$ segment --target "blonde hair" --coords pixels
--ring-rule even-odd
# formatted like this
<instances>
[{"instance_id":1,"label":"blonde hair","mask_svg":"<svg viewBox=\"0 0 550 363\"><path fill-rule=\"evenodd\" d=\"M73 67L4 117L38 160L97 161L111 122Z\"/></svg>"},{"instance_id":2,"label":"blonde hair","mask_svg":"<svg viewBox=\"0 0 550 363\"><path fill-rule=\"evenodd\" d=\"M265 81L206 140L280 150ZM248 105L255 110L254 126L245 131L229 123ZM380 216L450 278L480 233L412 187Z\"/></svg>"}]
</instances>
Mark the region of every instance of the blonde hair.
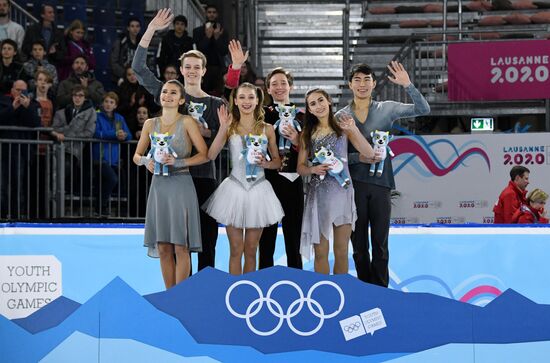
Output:
<instances>
[{"instance_id":1,"label":"blonde hair","mask_svg":"<svg viewBox=\"0 0 550 363\"><path fill-rule=\"evenodd\" d=\"M75 19L70 23L69 27L65 30L65 34L66 36L70 35L71 32L78 29L84 30L85 33L86 31L86 29L82 21L78 19Z\"/></svg>"},{"instance_id":2,"label":"blonde hair","mask_svg":"<svg viewBox=\"0 0 550 363\"><path fill-rule=\"evenodd\" d=\"M548 198L548 194L542 190L540 189L533 189L527 196L527 201L530 202L545 202Z\"/></svg>"},{"instance_id":3,"label":"blonde hair","mask_svg":"<svg viewBox=\"0 0 550 363\"><path fill-rule=\"evenodd\" d=\"M207 64L207 59L205 55L201 51L195 50L191 50L182 54L179 59L181 64L181 67L183 67L183 63L185 58L193 58L200 59L202 63L202 68L206 68Z\"/></svg>"},{"instance_id":4,"label":"blonde hair","mask_svg":"<svg viewBox=\"0 0 550 363\"><path fill-rule=\"evenodd\" d=\"M265 119L265 113L263 107L263 91L258 87L250 83L245 82L240 85L236 88L232 90L229 100L229 111L232 116L232 121L229 127L228 132L228 136L237 133L237 129L240 121L240 113L238 108L235 104L234 101L240 89L244 88L248 88L254 90L256 95L258 99L258 103L254 111L254 118L255 120L253 128L253 132L256 134L261 134L265 125L264 121Z\"/></svg>"}]
</instances>

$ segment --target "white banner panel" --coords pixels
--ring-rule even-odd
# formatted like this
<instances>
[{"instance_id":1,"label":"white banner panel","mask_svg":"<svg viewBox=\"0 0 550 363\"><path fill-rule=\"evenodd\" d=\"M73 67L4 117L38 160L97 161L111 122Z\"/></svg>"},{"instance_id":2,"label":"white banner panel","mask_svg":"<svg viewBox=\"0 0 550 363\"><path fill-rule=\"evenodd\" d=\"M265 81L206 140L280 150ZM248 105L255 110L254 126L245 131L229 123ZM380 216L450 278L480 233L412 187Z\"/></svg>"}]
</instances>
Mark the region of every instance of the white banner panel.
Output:
<instances>
[{"instance_id":1,"label":"white banner panel","mask_svg":"<svg viewBox=\"0 0 550 363\"><path fill-rule=\"evenodd\" d=\"M502 134L406 136L394 139L390 145L395 154L393 165L398 195L393 199L392 222L398 224L423 223L493 223L492 209L500 193L508 183L510 169L516 165L524 165L531 170L529 191L538 187L550 193L550 133L533 133L511 134Z\"/></svg>"}]
</instances>

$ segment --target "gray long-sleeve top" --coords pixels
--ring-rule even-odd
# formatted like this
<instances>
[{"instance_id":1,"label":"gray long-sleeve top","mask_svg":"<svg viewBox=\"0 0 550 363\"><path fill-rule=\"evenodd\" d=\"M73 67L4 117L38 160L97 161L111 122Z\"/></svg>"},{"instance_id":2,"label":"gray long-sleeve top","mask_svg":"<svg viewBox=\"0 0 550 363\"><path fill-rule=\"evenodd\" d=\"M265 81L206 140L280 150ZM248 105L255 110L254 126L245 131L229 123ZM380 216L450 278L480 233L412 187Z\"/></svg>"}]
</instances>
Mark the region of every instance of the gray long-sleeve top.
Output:
<instances>
[{"instance_id":1,"label":"gray long-sleeve top","mask_svg":"<svg viewBox=\"0 0 550 363\"><path fill-rule=\"evenodd\" d=\"M156 102L160 104L159 99L163 84L164 83L155 77L155 76L146 65L147 49L138 45L132 63L132 67L140 84L150 93L154 96ZM224 103L222 99L212 96L208 96L199 98L188 95L185 95L185 107L187 108L189 102L202 103L206 105L206 109L203 116L208 125L208 127L211 132L211 138L205 138L206 146L210 146L216 135L219 128L219 120L217 114L217 109ZM200 178L216 179L215 174L215 164L213 160L209 162L201 165L190 167L190 172L193 177Z\"/></svg>"},{"instance_id":2,"label":"gray long-sleeve top","mask_svg":"<svg viewBox=\"0 0 550 363\"><path fill-rule=\"evenodd\" d=\"M378 101L372 100L366 121L361 123L353 111L350 104L336 113L337 117L342 113L347 113L352 115L358 128L364 137L372 144L371 132L376 130L383 131L391 131L393 124L397 119L419 116L429 114L430 110L429 104L420 92L419 92L412 83L406 89L414 104L408 104L392 101ZM384 169L381 176L370 176L369 171L370 165L359 161L359 153L350 142L348 148L349 157L348 162L350 173L353 181L358 181L389 188L395 190L395 183L390 155L388 152L384 165Z\"/></svg>"}]
</instances>

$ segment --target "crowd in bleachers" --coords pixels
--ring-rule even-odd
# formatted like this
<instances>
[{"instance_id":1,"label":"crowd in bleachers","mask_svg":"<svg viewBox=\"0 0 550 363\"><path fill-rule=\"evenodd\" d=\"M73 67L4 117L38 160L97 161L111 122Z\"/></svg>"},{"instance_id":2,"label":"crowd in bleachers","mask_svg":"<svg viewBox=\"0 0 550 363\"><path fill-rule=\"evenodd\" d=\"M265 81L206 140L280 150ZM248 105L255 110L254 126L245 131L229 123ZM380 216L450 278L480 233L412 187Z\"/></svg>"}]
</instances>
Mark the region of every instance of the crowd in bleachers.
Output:
<instances>
[{"instance_id":1,"label":"crowd in bleachers","mask_svg":"<svg viewBox=\"0 0 550 363\"><path fill-rule=\"evenodd\" d=\"M39 134L41 139L62 142L66 138L126 141L139 138L144 121L158 112L159 108L153 96L139 84L131 64L142 35L143 13L123 11L125 24L123 31L113 31L114 9L93 8L93 27L87 25L88 13L84 7L65 0L63 7L64 30L56 23L56 4L35 2L39 22L34 24L18 24L10 19L10 1L0 0L0 45L2 60L0 64L0 126L48 127L54 131ZM163 34L154 62L158 79L164 81L181 78L179 57L186 51L196 48L207 56L208 70L204 78L203 89L210 94L224 97L224 75L227 70L229 36L219 21L216 6L207 6L205 24L188 32L186 16L175 16L172 29ZM96 144L92 151L94 163L102 163L101 199L106 201L117 182L115 170L121 157L117 146ZM83 143L65 143L67 169L82 165ZM16 184L15 179L25 176L23 170L19 173L6 169L2 174L2 185ZM249 64L243 67L243 81L257 79ZM36 134L19 132L16 139L36 138ZM0 130L0 139L14 138L11 131ZM10 153L5 151L2 155L3 169L8 163L3 163ZM126 6L136 6L129 2Z\"/></svg>"}]
</instances>

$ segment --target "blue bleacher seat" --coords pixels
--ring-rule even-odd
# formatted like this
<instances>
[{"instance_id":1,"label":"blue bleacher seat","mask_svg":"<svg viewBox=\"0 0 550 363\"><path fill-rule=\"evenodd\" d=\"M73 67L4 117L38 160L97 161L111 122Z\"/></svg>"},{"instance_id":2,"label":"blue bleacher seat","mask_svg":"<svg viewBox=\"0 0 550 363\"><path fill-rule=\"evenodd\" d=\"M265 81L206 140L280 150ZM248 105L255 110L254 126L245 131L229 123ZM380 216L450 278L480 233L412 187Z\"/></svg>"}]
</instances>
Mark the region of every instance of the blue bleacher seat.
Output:
<instances>
[{"instance_id":1,"label":"blue bleacher seat","mask_svg":"<svg viewBox=\"0 0 550 363\"><path fill-rule=\"evenodd\" d=\"M110 49L111 45L116 39L118 35L116 27L110 26L112 27L106 27L96 26L93 33L94 39L94 45L101 45L105 46Z\"/></svg>"},{"instance_id":2,"label":"blue bleacher seat","mask_svg":"<svg viewBox=\"0 0 550 363\"><path fill-rule=\"evenodd\" d=\"M64 23L68 26L73 20L78 19L84 22L88 21L87 20L86 8L84 6L76 5L70 5L69 4L62 6ZM59 4L58 7L59 9Z\"/></svg>"},{"instance_id":3,"label":"blue bleacher seat","mask_svg":"<svg viewBox=\"0 0 550 363\"><path fill-rule=\"evenodd\" d=\"M101 82L106 90L111 89L111 79L109 67L110 48L100 45L93 45L94 53L96 60L96 68L94 73L96 78Z\"/></svg>"},{"instance_id":4,"label":"blue bleacher seat","mask_svg":"<svg viewBox=\"0 0 550 363\"><path fill-rule=\"evenodd\" d=\"M97 7L93 8L93 13L92 24L102 26L114 26L115 24L115 13L113 9L101 8Z\"/></svg>"},{"instance_id":5,"label":"blue bleacher seat","mask_svg":"<svg viewBox=\"0 0 550 363\"><path fill-rule=\"evenodd\" d=\"M121 10L136 10L143 11L144 9L144 2L137 1L135 0L119 0L119 3Z\"/></svg>"}]
</instances>

